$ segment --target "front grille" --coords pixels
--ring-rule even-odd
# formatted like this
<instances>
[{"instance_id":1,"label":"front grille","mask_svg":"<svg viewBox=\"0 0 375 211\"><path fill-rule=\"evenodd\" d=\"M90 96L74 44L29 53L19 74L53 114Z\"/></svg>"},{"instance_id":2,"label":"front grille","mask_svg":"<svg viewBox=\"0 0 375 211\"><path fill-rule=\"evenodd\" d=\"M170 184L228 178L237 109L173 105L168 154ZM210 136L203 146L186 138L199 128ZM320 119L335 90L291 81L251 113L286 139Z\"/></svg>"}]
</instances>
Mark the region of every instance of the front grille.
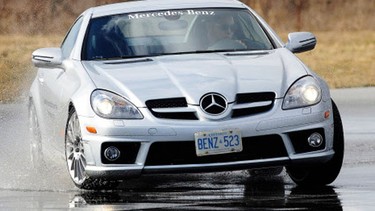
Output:
<instances>
[{"instance_id":1,"label":"front grille","mask_svg":"<svg viewBox=\"0 0 375 211\"><path fill-rule=\"evenodd\" d=\"M164 99L150 100L146 102L147 107L150 108L170 108L183 107L187 107L187 103L185 98L170 98L168 99Z\"/></svg>"},{"instance_id":2,"label":"front grille","mask_svg":"<svg viewBox=\"0 0 375 211\"><path fill-rule=\"evenodd\" d=\"M168 98L166 99L158 99L150 100L146 101L146 105L152 114L157 118L168 119L191 120L198 120L197 112L193 109L201 109L199 106L195 105L190 108L189 109L188 104L185 98ZM275 97L275 93L271 92L262 92L260 93L241 93L236 95L236 100L233 104L233 109L232 113L231 118L236 118L241 117L248 116L261 113L268 111L273 108Z\"/></svg>"},{"instance_id":3,"label":"front grille","mask_svg":"<svg viewBox=\"0 0 375 211\"><path fill-rule=\"evenodd\" d=\"M236 100L237 104L250 103L265 101L273 101L275 98L275 93L271 92L266 92L262 93L245 93L237 94L237 98Z\"/></svg>"},{"instance_id":4,"label":"front grille","mask_svg":"<svg viewBox=\"0 0 375 211\"><path fill-rule=\"evenodd\" d=\"M236 103L233 110L232 117L233 118L241 117L246 116L252 115L268 111L268 110L272 109L274 102L275 97L275 93L271 92L265 92L263 93L245 93L237 94ZM259 103L258 105L254 105L255 103ZM240 105L245 105L243 106ZM235 107L237 106L238 108Z\"/></svg>"},{"instance_id":5,"label":"front grille","mask_svg":"<svg viewBox=\"0 0 375 211\"><path fill-rule=\"evenodd\" d=\"M250 137L242 138L243 150L242 152L198 157L196 154L194 141L172 142L156 142L151 145L145 165L147 166L160 165L173 165L196 164L230 162L250 160L283 157L287 156L287 152L280 136L276 135L267 135L269 136Z\"/></svg>"},{"instance_id":6,"label":"front grille","mask_svg":"<svg viewBox=\"0 0 375 211\"><path fill-rule=\"evenodd\" d=\"M172 110L168 112L160 112L154 111L154 109L163 108L186 108L189 106L188 105L185 98L171 98L167 99L163 99L151 100L146 101L146 105L153 115L158 118L173 119L193 120L197 120L198 119L194 112L184 111L176 112Z\"/></svg>"}]
</instances>

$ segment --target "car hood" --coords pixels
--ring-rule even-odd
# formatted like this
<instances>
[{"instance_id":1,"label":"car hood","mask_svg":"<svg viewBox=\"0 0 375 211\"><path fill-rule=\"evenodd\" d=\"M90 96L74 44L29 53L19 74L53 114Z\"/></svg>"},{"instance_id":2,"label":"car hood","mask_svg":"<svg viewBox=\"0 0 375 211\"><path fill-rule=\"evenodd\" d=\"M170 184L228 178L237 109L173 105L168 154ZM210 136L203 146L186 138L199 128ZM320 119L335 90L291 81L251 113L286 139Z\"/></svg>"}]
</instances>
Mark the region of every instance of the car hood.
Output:
<instances>
[{"instance_id":1,"label":"car hood","mask_svg":"<svg viewBox=\"0 0 375 211\"><path fill-rule=\"evenodd\" d=\"M216 53L174 55L154 57L111 61L87 61L83 62L86 69L98 89L105 89L119 94L131 100L136 106L141 107L145 106L145 101L153 99L160 99L182 97L186 98L188 104L197 105L204 94L211 93L218 93L224 96L228 102L234 102L238 93L273 92L276 94L276 98L283 97L288 88L293 82L307 73L306 67L291 53L285 49L272 50L274 51L258 52Z\"/></svg>"}]
</instances>

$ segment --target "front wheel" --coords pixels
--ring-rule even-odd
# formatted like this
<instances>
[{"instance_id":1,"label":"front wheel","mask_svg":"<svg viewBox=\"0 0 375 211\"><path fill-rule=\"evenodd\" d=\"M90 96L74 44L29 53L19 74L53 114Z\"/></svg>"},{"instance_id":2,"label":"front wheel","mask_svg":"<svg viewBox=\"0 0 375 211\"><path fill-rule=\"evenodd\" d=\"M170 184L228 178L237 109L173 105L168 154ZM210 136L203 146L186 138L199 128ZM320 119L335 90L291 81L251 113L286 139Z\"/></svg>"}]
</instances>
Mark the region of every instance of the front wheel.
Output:
<instances>
[{"instance_id":1,"label":"front wheel","mask_svg":"<svg viewBox=\"0 0 375 211\"><path fill-rule=\"evenodd\" d=\"M326 163L318 165L304 166L290 166L286 167L288 173L291 178L296 184L304 186L325 185L332 183L337 177L341 169L344 155L344 141L343 128L341 118L336 104L332 100L332 106L334 122L334 126L333 145L334 155L331 160Z\"/></svg>"},{"instance_id":2,"label":"front wheel","mask_svg":"<svg viewBox=\"0 0 375 211\"><path fill-rule=\"evenodd\" d=\"M65 151L67 167L69 172L70 177L74 183L78 188L87 189L103 189L112 188L116 187L118 183L115 181L108 181L100 179L94 179L89 177L86 173L86 158L82 138L79 120L76 111L72 108L69 113L69 116L66 128L65 143Z\"/></svg>"}]
</instances>

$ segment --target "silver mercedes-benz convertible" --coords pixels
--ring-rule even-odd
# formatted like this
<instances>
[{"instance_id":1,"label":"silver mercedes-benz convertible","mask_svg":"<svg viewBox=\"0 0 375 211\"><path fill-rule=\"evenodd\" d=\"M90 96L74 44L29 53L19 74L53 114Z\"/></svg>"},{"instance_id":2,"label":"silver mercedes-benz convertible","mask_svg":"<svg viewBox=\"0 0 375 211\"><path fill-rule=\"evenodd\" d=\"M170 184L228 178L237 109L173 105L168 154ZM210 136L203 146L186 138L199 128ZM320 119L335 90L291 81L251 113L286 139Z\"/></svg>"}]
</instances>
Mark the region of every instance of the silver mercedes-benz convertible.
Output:
<instances>
[{"instance_id":1,"label":"silver mercedes-benz convertible","mask_svg":"<svg viewBox=\"0 0 375 211\"><path fill-rule=\"evenodd\" d=\"M284 167L291 178L297 185L324 185L332 183L338 175L342 165L344 150L344 139L340 114L330 95L327 83L299 60L294 54L311 50L316 46L316 37L310 32L291 32L285 45L262 18L246 5L236 0L147 0L113 4L91 8L82 13L73 24L59 48L42 48L33 52L32 61L38 71L31 88L28 101L33 164L40 165L47 150L62 154L68 168L68 174L76 186L85 189L111 188L127 178L150 174L185 173L242 170L248 170L250 175L279 174Z\"/></svg>"}]
</instances>

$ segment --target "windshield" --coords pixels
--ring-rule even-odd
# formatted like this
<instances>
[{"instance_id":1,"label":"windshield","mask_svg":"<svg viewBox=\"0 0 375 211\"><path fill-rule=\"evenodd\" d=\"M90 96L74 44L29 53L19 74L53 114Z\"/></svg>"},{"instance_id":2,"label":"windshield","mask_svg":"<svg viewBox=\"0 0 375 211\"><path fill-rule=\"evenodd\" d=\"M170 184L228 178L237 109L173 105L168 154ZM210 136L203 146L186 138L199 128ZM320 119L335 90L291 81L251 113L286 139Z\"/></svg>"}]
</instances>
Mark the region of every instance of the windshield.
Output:
<instances>
[{"instance_id":1,"label":"windshield","mask_svg":"<svg viewBox=\"0 0 375 211\"><path fill-rule=\"evenodd\" d=\"M204 9L170 10L125 14L112 16L108 16L92 19L85 40L82 58L84 60L93 60L110 59L127 58L189 53L231 51L265 50L269 50L273 48L272 44L259 24L254 17L248 10L240 9L213 9L206 8Z\"/></svg>"}]
</instances>

